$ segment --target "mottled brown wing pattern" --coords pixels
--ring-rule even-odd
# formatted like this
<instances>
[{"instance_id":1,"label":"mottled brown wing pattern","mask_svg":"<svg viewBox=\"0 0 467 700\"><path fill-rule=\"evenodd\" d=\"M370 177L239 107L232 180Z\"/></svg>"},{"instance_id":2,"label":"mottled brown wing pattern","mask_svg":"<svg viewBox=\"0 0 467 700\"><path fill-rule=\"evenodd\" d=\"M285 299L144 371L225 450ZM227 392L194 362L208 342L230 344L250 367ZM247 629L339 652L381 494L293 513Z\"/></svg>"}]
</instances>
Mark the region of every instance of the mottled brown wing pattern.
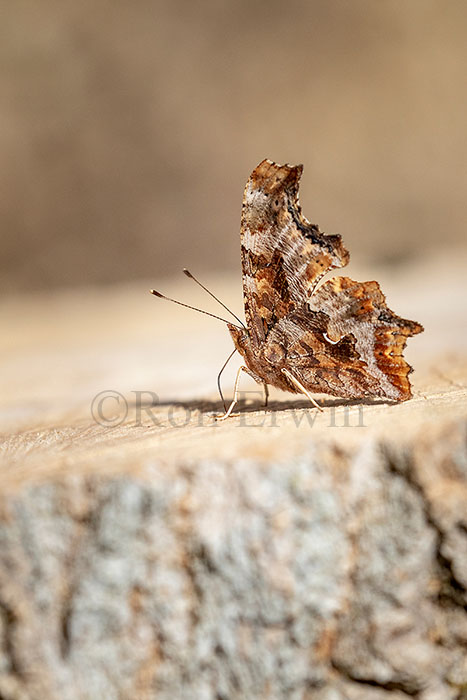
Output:
<instances>
[{"instance_id":1,"label":"mottled brown wing pattern","mask_svg":"<svg viewBox=\"0 0 467 700\"><path fill-rule=\"evenodd\" d=\"M339 235L325 235L302 215L298 197L298 189L303 166L278 165L265 159L253 171L245 187L242 211L241 238L244 295L247 324L254 340L259 343L263 342L277 321L302 305L323 275L331 269L342 267L348 263L349 255Z\"/></svg>"},{"instance_id":2,"label":"mottled brown wing pattern","mask_svg":"<svg viewBox=\"0 0 467 700\"><path fill-rule=\"evenodd\" d=\"M423 331L421 324L401 318L388 308L378 283L374 281L359 283L347 277L336 277L326 282L314 292L308 304L281 320L270 336L270 342L286 339L286 365L306 389L313 392L321 392L348 398L357 398L369 396L401 401L411 397L411 388L408 376L412 369L402 356L408 337Z\"/></svg>"},{"instance_id":3,"label":"mottled brown wing pattern","mask_svg":"<svg viewBox=\"0 0 467 700\"><path fill-rule=\"evenodd\" d=\"M317 287L323 275L332 269L344 267L350 258L339 235L325 235L302 215L298 199L298 188L303 166L278 165L265 159L252 173L246 185L243 202L241 235L243 279L247 330L228 325L236 347L244 358L248 372L257 380L291 392L320 392L347 398L379 397L402 402L412 396L408 375L412 370L402 355L407 338L424 330L420 324L401 318L387 307L384 295L376 281L360 283L346 277L336 277Z\"/></svg>"}]
</instances>

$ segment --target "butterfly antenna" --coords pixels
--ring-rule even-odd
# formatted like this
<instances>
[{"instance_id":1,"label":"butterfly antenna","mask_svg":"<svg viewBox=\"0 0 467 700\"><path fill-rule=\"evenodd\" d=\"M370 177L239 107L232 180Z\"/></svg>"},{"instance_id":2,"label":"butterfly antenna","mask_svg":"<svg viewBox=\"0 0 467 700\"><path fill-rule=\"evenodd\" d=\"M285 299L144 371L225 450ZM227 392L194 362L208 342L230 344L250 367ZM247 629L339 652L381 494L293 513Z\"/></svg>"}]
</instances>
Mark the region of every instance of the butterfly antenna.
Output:
<instances>
[{"instance_id":1,"label":"butterfly antenna","mask_svg":"<svg viewBox=\"0 0 467 700\"><path fill-rule=\"evenodd\" d=\"M239 322L244 329L245 327L244 323L219 299L196 278L190 271L183 267L183 273L188 277L194 281L213 298Z\"/></svg>"},{"instance_id":2,"label":"butterfly antenna","mask_svg":"<svg viewBox=\"0 0 467 700\"><path fill-rule=\"evenodd\" d=\"M229 321L216 315L198 308L181 302L168 297L151 288L150 293L158 297L172 302L185 307L215 318L222 321L227 324L231 324L231 321Z\"/></svg>"}]
</instances>

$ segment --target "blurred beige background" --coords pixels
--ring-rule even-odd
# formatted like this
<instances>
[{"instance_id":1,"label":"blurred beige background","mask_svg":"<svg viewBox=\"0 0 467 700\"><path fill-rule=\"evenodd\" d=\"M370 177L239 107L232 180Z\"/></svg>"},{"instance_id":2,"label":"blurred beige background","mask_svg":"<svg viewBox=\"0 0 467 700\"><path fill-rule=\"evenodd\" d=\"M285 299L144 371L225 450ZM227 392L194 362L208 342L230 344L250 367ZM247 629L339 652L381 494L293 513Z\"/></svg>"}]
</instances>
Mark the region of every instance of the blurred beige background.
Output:
<instances>
[{"instance_id":1,"label":"blurred beige background","mask_svg":"<svg viewBox=\"0 0 467 700\"><path fill-rule=\"evenodd\" d=\"M252 168L263 158L306 165L300 196L305 215L327 232L340 232L355 259L396 267L411 264L416 257L435 254L440 245L454 247L465 244L467 148L466 130L467 4L462 0L301 0L173 2L82 0L79 4L54 0L17 0L3 5L1 14L0 199L1 252L0 281L1 291L30 290L153 279L177 273L184 264L199 273L239 268L239 221L243 186Z\"/></svg>"}]
</instances>

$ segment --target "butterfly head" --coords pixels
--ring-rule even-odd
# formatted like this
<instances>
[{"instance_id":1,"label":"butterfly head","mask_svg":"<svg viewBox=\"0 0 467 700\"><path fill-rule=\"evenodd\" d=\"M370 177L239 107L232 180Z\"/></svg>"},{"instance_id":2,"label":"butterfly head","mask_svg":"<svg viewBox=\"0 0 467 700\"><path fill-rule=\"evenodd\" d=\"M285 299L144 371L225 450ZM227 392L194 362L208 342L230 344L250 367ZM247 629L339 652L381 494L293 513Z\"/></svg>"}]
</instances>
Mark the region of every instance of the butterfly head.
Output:
<instances>
[{"instance_id":1,"label":"butterfly head","mask_svg":"<svg viewBox=\"0 0 467 700\"><path fill-rule=\"evenodd\" d=\"M250 336L247 329L238 327L234 325L229 323L227 325L235 346L239 353L244 357L249 352L251 340Z\"/></svg>"}]
</instances>

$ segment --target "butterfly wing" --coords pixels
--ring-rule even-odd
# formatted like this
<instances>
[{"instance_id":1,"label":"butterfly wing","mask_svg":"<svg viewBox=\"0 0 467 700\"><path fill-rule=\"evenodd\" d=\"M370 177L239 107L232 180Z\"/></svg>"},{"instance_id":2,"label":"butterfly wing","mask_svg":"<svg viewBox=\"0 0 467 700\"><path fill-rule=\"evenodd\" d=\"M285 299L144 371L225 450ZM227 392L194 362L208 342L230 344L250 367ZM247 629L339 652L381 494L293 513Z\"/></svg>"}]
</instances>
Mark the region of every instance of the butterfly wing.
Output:
<instances>
[{"instance_id":1,"label":"butterfly wing","mask_svg":"<svg viewBox=\"0 0 467 700\"><path fill-rule=\"evenodd\" d=\"M401 318L387 307L384 295L376 281L361 283L346 277L337 277L329 280L313 293L309 301L299 309L294 310L277 324L267 344L280 343L284 350L284 360L288 369L308 391L326 393L347 398L378 397L400 401L411 397L411 388L408 376L412 369L402 356L407 338L421 332L423 328L419 323Z\"/></svg>"},{"instance_id":2,"label":"butterfly wing","mask_svg":"<svg viewBox=\"0 0 467 700\"><path fill-rule=\"evenodd\" d=\"M301 307L323 275L331 269L343 267L350 259L339 235L325 235L302 215L298 197L298 189L303 166L282 166L265 159L252 172L245 188L242 208L241 247L245 311L248 328L253 342L257 345L263 343L276 323L296 309Z\"/></svg>"}]
</instances>

